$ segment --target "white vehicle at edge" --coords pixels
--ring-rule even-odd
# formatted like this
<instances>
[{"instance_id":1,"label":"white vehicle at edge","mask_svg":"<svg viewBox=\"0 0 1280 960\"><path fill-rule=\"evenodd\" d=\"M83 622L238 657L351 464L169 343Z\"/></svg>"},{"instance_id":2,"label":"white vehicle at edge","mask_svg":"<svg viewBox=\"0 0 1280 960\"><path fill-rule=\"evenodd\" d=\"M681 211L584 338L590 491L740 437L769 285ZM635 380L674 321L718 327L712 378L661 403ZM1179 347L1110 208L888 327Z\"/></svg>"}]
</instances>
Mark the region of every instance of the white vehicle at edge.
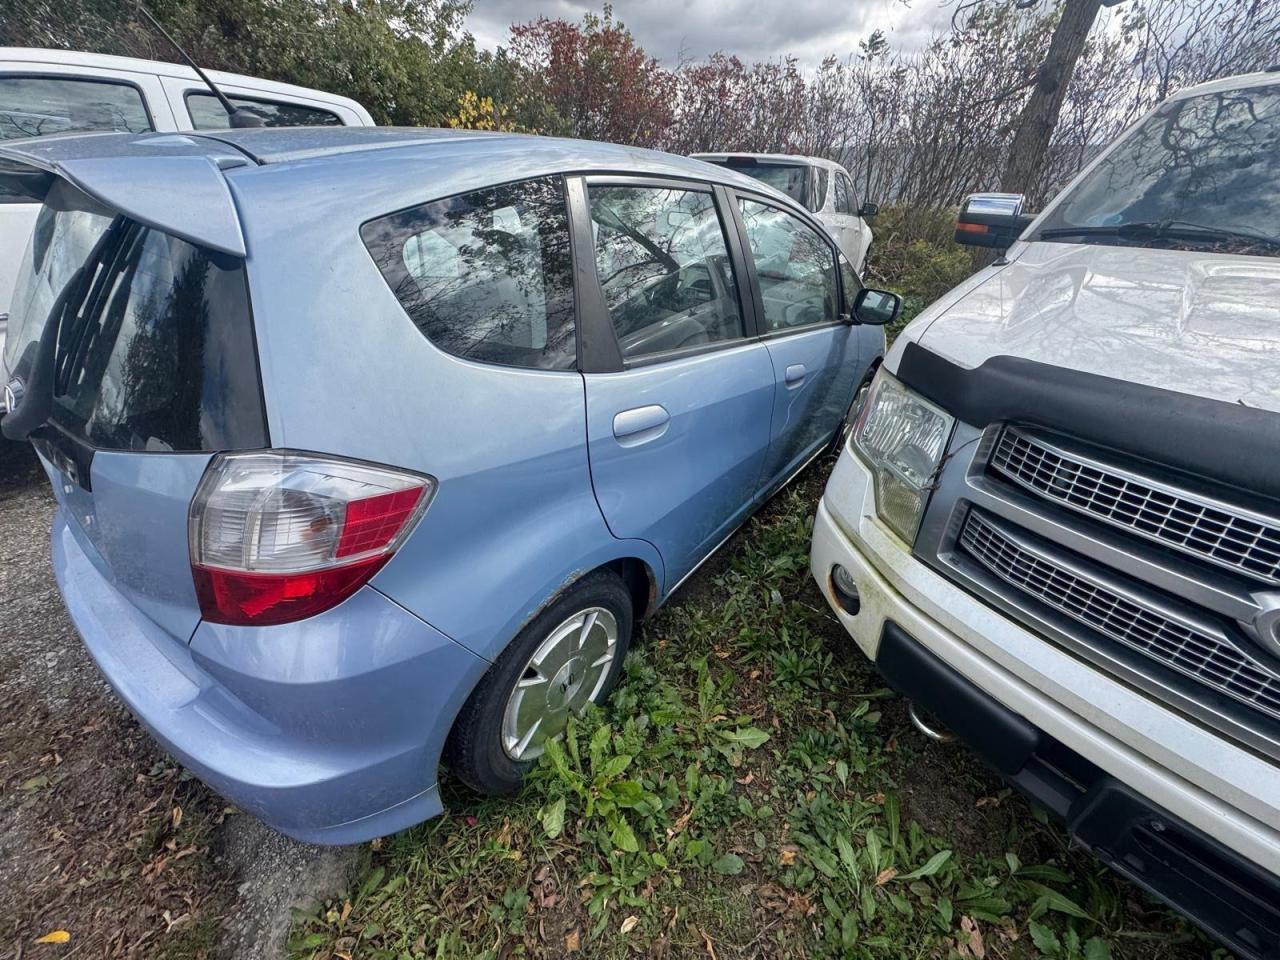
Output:
<instances>
[{"instance_id":1,"label":"white vehicle at edge","mask_svg":"<svg viewBox=\"0 0 1280 960\"><path fill-rule=\"evenodd\" d=\"M878 204L866 202L859 204L851 176L842 165L827 159L783 154L743 153L695 153L691 157L720 166L728 167L760 180L788 195L811 211L837 243L860 276L863 272L867 255L873 237L869 222L878 214Z\"/></svg>"},{"instance_id":2,"label":"white vehicle at edge","mask_svg":"<svg viewBox=\"0 0 1280 960\"><path fill-rule=\"evenodd\" d=\"M1021 216L1020 197L977 195L961 211L957 240L1006 249L1000 259L940 299L908 326L887 355L828 483L815 524L810 569L841 623L890 682L912 701L912 717L926 734L946 727L1016 786L1066 821L1069 832L1110 866L1191 917L1241 957L1280 956L1280 367L1280 73L1266 71L1185 89L1135 124L1033 219Z\"/></svg>"},{"instance_id":3,"label":"white vehicle at edge","mask_svg":"<svg viewBox=\"0 0 1280 960\"><path fill-rule=\"evenodd\" d=\"M95 130L118 132L183 131L227 128L227 115L214 96L191 67L163 62L62 50L0 47L0 140ZM366 109L354 100L317 90L236 74L206 71L236 107L261 116L266 126L334 125L371 126L375 123ZM0 193L0 347L14 281L41 204Z\"/></svg>"}]
</instances>

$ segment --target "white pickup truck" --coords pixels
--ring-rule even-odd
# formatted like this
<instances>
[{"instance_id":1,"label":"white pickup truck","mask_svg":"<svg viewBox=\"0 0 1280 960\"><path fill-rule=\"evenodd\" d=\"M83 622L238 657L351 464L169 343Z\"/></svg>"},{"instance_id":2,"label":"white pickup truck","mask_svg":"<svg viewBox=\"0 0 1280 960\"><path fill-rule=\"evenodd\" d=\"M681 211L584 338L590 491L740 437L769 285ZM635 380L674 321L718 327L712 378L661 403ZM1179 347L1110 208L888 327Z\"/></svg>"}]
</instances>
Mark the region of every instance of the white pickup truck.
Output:
<instances>
[{"instance_id":1,"label":"white pickup truck","mask_svg":"<svg viewBox=\"0 0 1280 960\"><path fill-rule=\"evenodd\" d=\"M879 371L826 488L815 525L810 568L839 620L887 679L911 701L913 719L927 736L959 738L1026 794L1065 820L1069 832L1111 867L1190 916L1242 958L1280 957L1280 72L1265 72L1187 88L1139 121L1034 218L1022 216L1018 196L972 197L961 212L956 239L1003 249L1000 258L927 309L897 339Z\"/></svg>"},{"instance_id":2,"label":"white pickup truck","mask_svg":"<svg viewBox=\"0 0 1280 960\"><path fill-rule=\"evenodd\" d=\"M61 50L0 47L0 141L82 131L129 132L213 130L228 128L228 116L212 92L191 67L162 62ZM372 126L374 122L367 110L354 100L317 90L247 76L209 71L211 77L235 107L260 118L264 126ZM15 278L41 205L0 191L0 347Z\"/></svg>"}]
</instances>

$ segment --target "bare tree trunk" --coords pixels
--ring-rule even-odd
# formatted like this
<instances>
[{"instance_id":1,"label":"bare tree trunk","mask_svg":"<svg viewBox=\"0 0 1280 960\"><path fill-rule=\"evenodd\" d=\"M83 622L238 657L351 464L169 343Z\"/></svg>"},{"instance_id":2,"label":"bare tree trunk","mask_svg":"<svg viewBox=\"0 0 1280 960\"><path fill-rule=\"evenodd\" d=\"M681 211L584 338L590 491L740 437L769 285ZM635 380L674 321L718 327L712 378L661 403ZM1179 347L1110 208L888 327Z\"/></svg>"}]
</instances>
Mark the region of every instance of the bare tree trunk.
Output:
<instances>
[{"instance_id":1,"label":"bare tree trunk","mask_svg":"<svg viewBox=\"0 0 1280 960\"><path fill-rule=\"evenodd\" d=\"M1050 142L1073 74L1101 5L1101 0L1065 0L1062 16L1054 31L1046 58L1038 70L1035 84L1021 114L1001 180L1002 189L1016 193L1028 193L1035 187L1044 171Z\"/></svg>"}]
</instances>

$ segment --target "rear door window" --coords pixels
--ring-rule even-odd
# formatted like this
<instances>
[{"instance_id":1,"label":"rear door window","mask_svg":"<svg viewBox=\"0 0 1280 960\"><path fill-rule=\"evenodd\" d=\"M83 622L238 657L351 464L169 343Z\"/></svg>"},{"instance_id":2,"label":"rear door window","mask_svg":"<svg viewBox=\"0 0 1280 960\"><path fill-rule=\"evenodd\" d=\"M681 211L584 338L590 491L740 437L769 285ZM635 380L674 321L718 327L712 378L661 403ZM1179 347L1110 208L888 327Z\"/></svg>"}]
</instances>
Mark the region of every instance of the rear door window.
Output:
<instances>
[{"instance_id":1,"label":"rear door window","mask_svg":"<svg viewBox=\"0 0 1280 960\"><path fill-rule=\"evenodd\" d=\"M829 172L824 168L812 167L813 198L812 203L807 205L811 211L821 211L826 204L829 179Z\"/></svg>"},{"instance_id":2,"label":"rear door window","mask_svg":"<svg viewBox=\"0 0 1280 960\"><path fill-rule=\"evenodd\" d=\"M456 356L488 363L565 371L576 367L575 311L567 209L561 177L547 177L488 188L425 204L372 221L362 227L362 237L381 273L416 326L436 346Z\"/></svg>"},{"instance_id":3,"label":"rear door window","mask_svg":"<svg viewBox=\"0 0 1280 960\"><path fill-rule=\"evenodd\" d=\"M835 173L836 201L836 213L854 215L855 209L851 184L848 177L839 173Z\"/></svg>"},{"instance_id":4,"label":"rear door window","mask_svg":"<svg viewBox=\"0 0 1280 960\"><path fill-rule=\"evenodd\" d=\"M0 140L45 136L50 134L83 131L146 132L154 129L140 90L130 84L65 77L39 76L0 76Z\"/></svg>"},{"instance_id":5,"label":"rear door window","mask_svg":"<svg viewBox=\"0 0 1280 960\"><path fill-rule=\"evenodd\" d=\"M328 126L343 125L341 119L331 111L283 101L232 96L227 97L234 107L261 118L265 127L316 126ZM211 94L194 92L186 95L185 100L193 128L197 130L220 130L229 128L229 118L220 101Z\"/></svg>"},{"instance_id":6,"label":"rear door window","mask_svg":"<svg viewBox=\"0 0 1280 960\"><path fill-rule=\"evenodd\" d=\"M633 186L590 185L589 202L599 279L613 326L625 360L744 338L744 325L724 232L712 193L692 190Z\"/></svg>"},{"instance_id":7,"label":"rear door window","mask_svg":"<svg viewBox=\"0 0 1280 960\"><path fill-rule=\"evenodd\" d=\"M126 83L53 76L0 76L0 141L70 132L105 131L138 133L152 131L153 125L139 88ZM31 198L0 186L0 203L31 203Z\"/></svg>"}]
</instances>

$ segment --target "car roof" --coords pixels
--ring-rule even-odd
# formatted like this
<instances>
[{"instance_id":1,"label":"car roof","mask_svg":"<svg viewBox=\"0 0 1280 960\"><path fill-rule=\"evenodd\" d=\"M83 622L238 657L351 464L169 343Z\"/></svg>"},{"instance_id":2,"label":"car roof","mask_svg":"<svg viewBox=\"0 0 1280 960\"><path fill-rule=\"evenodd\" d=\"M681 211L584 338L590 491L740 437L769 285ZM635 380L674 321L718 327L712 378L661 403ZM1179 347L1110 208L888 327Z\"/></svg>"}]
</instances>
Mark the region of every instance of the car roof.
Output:
<instances>
[{"instance_id":1,"label":"car roof","mask_svg":"<svg viewBox=\"0 0 1280 960\"><path fill-rule=\"evenodd\" d=\"M1167 98L1167 102L1181 100L1202 95L1266 85L1280 84L1280 69L1273 67L1268 70L1225 77L1181 89Z\"/></svg>"},{"instance_id":2,"label":"car roof","mask_svg":"<svg viewBox=\"0 0 1280 960\"><path fill-rule=\"evenodd\" d=\"M749 158L753 160L779 164L819 166L829 169L845 169L841 164L825 158L791 154L767 153L755 153L739 151L728 151L726 152L702 152L691 154L691 157L712 162L724 161L733 158Z\"/></svg>"},{"instance_id":3,"label":"car roof","mask_svg":"<svg viewBox=\"0 0 1280 960\"><path fill-rule=\"evenodd\" d=\"M104 204L178 236L240 256L244 243L227 220L286 218L288 209L323 203L335 218L368 218L484 187L535 177L574 173L589 175L623 174L718 183L768 196L787 208L803 211L793 200L751 177L694 159L626 145L505 133L421 128L353 127L289 127L179 133L130 134L124 133L65 134L0 142L0 177L5 161L64 178ZM211 209L207 199L229 189L242 198L235 204L228 193L221 212ZM189 208L188 197L200 196L207 200L201 209ZM198 189L184 192L180 183L188 176ZM158 204L156 186L165 188Z\"/></svg>"},{"instance_id":4,"label":"car roof","mask_svg":"<svg viewBox=\"0 0 1280 960\"><path fill-rule=\"evenodd\" d=\"M69 50L0 46L0 63L9 64L5 69L11 69L14 62L37 73L42 65L111 71L125 73L141 73L201 82L197 73L189 66L171 62ZM369 117L365 108L353 99L325 91L253 76L206 69L206 74L216 83L234 87L249 87L263 94L287 95L304 99L321 100L346 106L364 118ZM66 71L58 70L57 75L67 76Z\"/></svg>"}]
</instances>

